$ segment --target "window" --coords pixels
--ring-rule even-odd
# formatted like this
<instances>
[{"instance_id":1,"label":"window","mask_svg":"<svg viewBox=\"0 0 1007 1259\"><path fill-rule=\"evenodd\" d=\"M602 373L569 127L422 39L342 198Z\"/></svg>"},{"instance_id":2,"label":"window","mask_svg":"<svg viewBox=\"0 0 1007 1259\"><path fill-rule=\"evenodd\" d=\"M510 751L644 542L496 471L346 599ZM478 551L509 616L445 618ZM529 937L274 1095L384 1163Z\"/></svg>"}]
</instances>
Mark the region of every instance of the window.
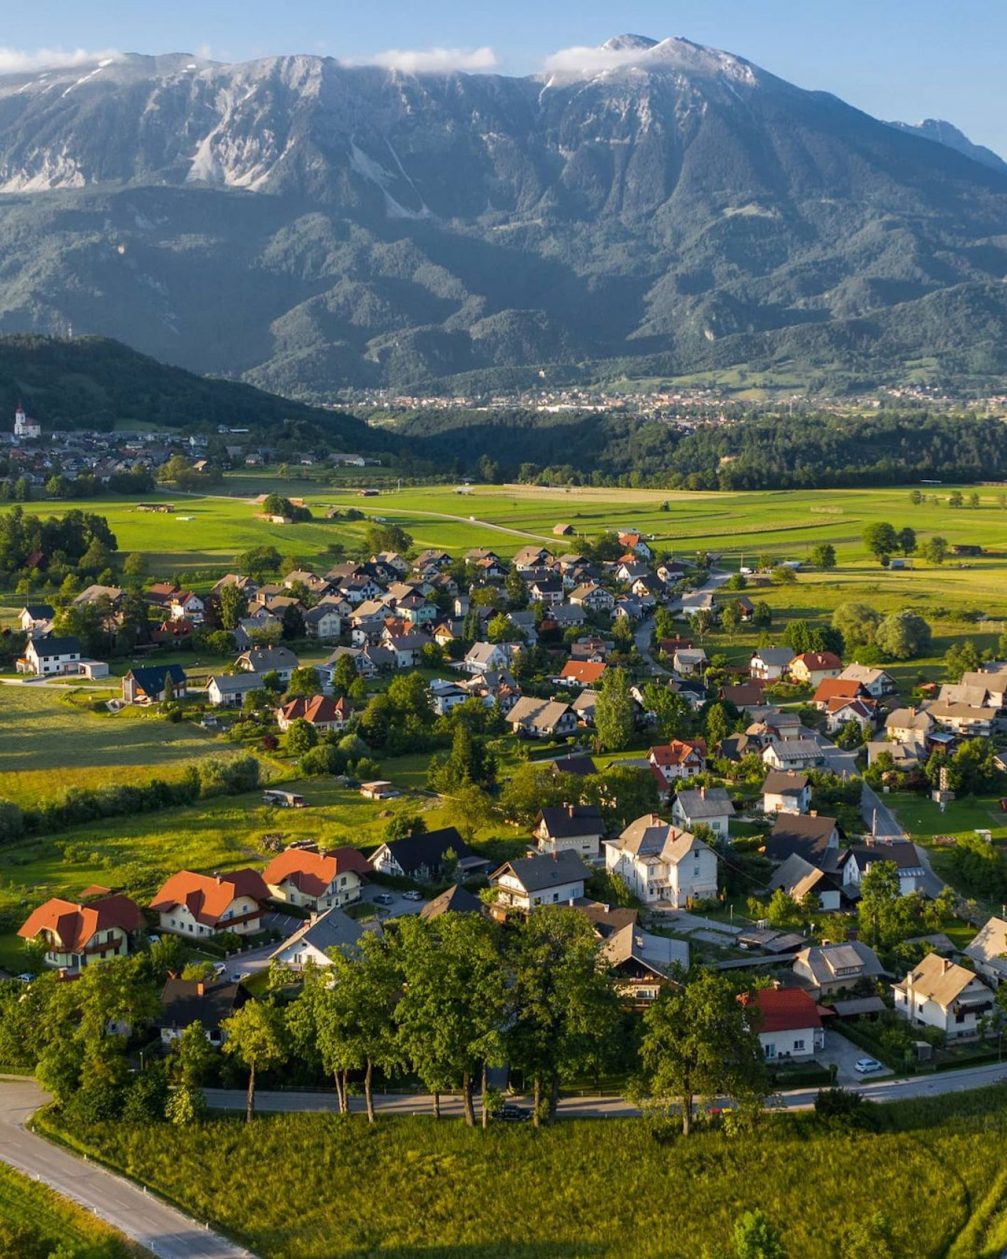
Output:
<instances>
[{"instance_id":1,"label":"window","mask_svg":"<svg viewBox=\"0 0 1007 1259\"><path fill-rule=\"evenodd\" d=\"M802 1037L801 1039L795 1039L793 1047L794 1052L799 1052L804 1051L805 1047L805 1041Z\"/></svg>"}]
</instances>

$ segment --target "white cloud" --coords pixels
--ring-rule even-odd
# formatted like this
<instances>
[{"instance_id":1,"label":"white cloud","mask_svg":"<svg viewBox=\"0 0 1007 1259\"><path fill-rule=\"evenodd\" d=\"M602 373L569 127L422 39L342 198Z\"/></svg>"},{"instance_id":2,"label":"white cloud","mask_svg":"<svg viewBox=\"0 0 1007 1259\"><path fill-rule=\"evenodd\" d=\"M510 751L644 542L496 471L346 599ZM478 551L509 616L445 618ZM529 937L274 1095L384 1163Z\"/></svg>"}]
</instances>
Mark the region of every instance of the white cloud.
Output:
<instances>
[{"instance_id":1,"label":"white cloud","mask_svg":"<svg viewBox=\"0 0 1007 1259\"><path fill-rule=\"evenodd\" d=\"M574 46L558 51L547 57L542 65L544 74L575 75L592 74L645 62L653 57L653 50L649 48L613 48L582 46Z\"/></svg>"},{"instance_id":2,"label":"white cloud","mask_svg":"<svg viewBox=\"0 0 1007 1259\"><path fill-rule=\"evenodd\" d=\"M77 66L101 60L114 59L120 55L116 50L96 50L40 49L33 51L21 50L0 46L0 74L30 73L38 70Z\"/></svg>"},{"instance_id":3,"label":"white cloud","mask_svg":"<svg viewBox=\"0 0 1007 1259\"><path fill-rule=\"evenodd\" d=\"M497 56L491 47L486 46L474 49L465 49L438 47L424 50L407 50L391 49L380 53L369 59L371 64L412 74L429 73L448 73L454 71L474 73L491 71L497 64Z\"/></svg>"}]
</instances>

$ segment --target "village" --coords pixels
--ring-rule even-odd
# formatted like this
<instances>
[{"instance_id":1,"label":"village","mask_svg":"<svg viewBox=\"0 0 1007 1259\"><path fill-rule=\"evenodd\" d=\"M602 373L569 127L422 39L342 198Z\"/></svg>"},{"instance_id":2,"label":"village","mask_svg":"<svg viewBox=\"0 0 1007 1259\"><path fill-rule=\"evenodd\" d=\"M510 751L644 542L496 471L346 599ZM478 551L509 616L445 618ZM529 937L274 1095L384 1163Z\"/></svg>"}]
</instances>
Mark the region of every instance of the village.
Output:
<instances>
[{"instance_id":1,"label":"village","mask_svg":"<svg viewBox=\"0 0 1007 1259\"><path fill-rule=\"evenodd\" d=\"M275 581L231 571L201 592L149 579L141 588L150 630L146 662L128 666L108 707L139 706L290 757L295 781L266 788L262 799L279 810L311 808L311 781L329 774L370 801L442 800L458 822L428 830L420 808L369 850L296 839L259 869L176 871L149 899L137 901L120 888L97 886L35 906L17 932L46 967L71 980L102 959L126 957L168 936L191 945L199 977L169 976L152 1020L166 1049L194 1021L218 1047L238 1009L264 995L270 974L295 991L301 975L358 952L362 938L389 931L404 916L479 915L508 929L544 909L572 910L586 921L618 1001L638 1014L703 968L746 982L754 976L759 1042L779 1087L818 1080L824 1084L987 1061L1002 1036L1007 921L934 872L931 848L912 840L883 801L890 788L909 784L946 809L979 761L991 790L1006 769L997 738L1007 727L1007 663L974 661L957 679L904 694L887 668L844 660L833 635L805 628L806 649L766 644L732 665L717 653L710 629L723 618L764 625L762 641L774 642L758 586L778 580L772 571L730 575L710 556L674 559L630 526L573 550L562 549L573 528L559 522L556 547L525 545L508 559L487 548L414 553L389 548L321 570L291 569ZM109 679L108 663L90 658L79 638L55 628L87 609L112 631L130 594L124 587L92 584L62 608L29 602L18 615L26 646L15 664L26 685ZM447 749L425 793L374 773L381 751L409 746ZM220 668L178 664L193 642L234 656ZM526 837L487 847L477 837L492 813ZM974 840L993 859L988 833Z\"/></svg>"}]
</instances>

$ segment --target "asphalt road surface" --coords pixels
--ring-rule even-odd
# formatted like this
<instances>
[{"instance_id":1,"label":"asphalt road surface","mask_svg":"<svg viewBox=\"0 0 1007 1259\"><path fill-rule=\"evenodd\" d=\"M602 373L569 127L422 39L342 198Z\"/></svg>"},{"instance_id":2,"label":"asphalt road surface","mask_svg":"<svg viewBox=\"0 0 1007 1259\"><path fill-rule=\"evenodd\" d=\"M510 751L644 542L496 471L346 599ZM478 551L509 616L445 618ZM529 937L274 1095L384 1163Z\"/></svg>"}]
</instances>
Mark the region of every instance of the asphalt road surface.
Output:
<instances>
[{"instance_id":1,"label":"asphalt road surface","mask_svg":"<svg viewBox=\"0 0 1007 1259\"><path fill-rule=\"evenodd\" d=\"M32 1079L0 1079L0 1160L83 1206L161 1259L252 1259L250 1252L230 1242L139 1187L94 1163L76 1156L25 1129L24 1123L47 1099Z\"/></svg>"}]
</instances>

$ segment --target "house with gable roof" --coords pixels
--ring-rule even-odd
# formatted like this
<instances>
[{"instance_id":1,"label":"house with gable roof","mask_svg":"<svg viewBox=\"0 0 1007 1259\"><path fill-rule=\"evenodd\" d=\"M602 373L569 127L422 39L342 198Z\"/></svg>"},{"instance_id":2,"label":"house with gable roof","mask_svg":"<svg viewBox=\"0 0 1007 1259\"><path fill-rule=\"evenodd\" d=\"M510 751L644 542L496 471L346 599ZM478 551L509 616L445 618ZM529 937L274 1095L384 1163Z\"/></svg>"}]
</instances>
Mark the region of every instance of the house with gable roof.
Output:
<instances>
[{"instance_id":1,"label":"house with gable roof","mask_svg":"<svg viewBox=\"0 0 1007 1259\"><path fill-rule=\"evenodd\" d=\"M158 916L161 931L193 938L207 937L223 930L237 934L254 934L261 929L262 914L270 894L262 876L255 870L243 869L222 875L209 876L185 870L170 877L157 894L150 907Z\"/></svg>"},{"instance_id":2,"label":"house with gable roof","mask_svg":"<svg viewBox=\"0 0 1007 1259\"><path fill-rule=\"evenodd\" d=\"M350 846L327 851L306 847L289 847L271 860L263 873L263 879L273 899L318 913L359 900L362 886L371 868L362 853Z\"/></svg>"},{"instance_id":3,"label":"house with gable roof","mask_svg":"<svg viewBox=\"0 0 1007 1259\"><path fill-rule=\"evenodd\" d=\"M45 965L76 971L100 961L128 954L137 937L143 922L140 908L125 895L109 894L78 903L55 897L36 908L17 932L21 939L45 943Z\"/></svg>"},{"instance_id":4,"label":"house with gable roof","mask_svg":"<svg viewBox=\"0 0 1007 1259\"><path fill-rule=\"evenodd\" d=\"M606 870L621 876L634 894L646 904L662 903L678 910L698 901L714 898L717 894L717 859L713 850L702 841L653 814L647 814L635 820L617 838L604 841Z\"/></svg>"}]
</instances>

